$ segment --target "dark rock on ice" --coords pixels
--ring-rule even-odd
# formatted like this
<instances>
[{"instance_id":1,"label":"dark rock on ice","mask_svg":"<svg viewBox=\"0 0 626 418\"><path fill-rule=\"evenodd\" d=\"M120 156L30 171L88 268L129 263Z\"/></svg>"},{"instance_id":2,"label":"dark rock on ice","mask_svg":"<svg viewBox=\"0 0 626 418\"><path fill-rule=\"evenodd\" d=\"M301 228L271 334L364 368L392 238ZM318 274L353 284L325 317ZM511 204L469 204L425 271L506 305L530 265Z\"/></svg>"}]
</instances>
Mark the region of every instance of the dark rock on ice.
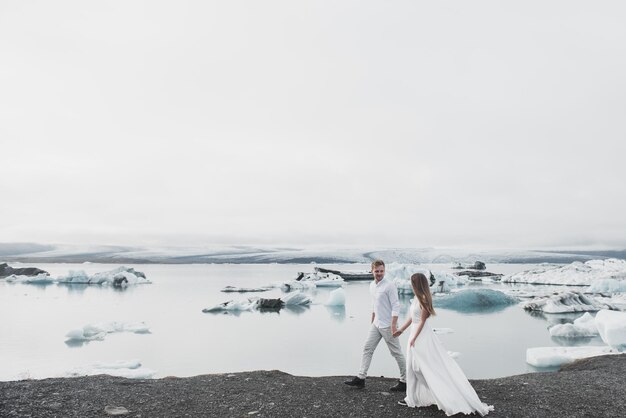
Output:
<instances>
[{"instance_id":1,"label":"dark rock on ice","mask_svg":"<svg viewBox=\"0 0 626 418\"><path fill-rule=\"evenodd\" d=\"M40 274L49 274L49 273L41 269L33 267L17 268L10 267L7 263L2 263L0 266L0 278L7 277L11 275L26 276L36 276Z\"/></svg>"}]
</instances>

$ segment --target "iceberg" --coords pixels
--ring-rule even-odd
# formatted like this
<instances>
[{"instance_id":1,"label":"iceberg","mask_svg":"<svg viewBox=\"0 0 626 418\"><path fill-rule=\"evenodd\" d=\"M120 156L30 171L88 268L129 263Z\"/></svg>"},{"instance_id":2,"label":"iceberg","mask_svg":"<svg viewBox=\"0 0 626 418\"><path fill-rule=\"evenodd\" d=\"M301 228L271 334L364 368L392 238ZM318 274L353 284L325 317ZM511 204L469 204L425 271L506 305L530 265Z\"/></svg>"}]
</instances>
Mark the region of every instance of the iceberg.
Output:
<instances>
[{"instance_id":1,"label":"iceberg","mask_svg":"<svg viewBox=\"0 0 626 418\"><path fill-rule=\"evenodd\" d=\"M286 306L297 306L308 305L312 303L312 299L308 296L301 292L294 292L289 294L282 298L282 300ZM337 290L342 290L341 288Z\"/></svg>"},{"instance_id":2,"label":"iceberg","mask_svg":"<svg viewBox=\"0 0 626 418\"><path fill-rule=\"evenodd\" d=\"M51 284L55 282L53 278L46 273L42 273L35 276L15 275L11 275L5 278L5 281L9 283L37 284L42 285Z\"/></svg>"},{"instance_id":3,"label":"iceberg","mask_svg":"<svg viewBox=\"0 0 626 418\"><path fill-rule=\"evenodd\" d=\"M291 281L279 282L274 283L270 286L280 288L286 292L290 292L296 290L308 290L316 288L316 283L312 281L303 281L289 280Z\"/></svg>"},{"instance_id":4,"label":"iceberg","mask_svg":"<svg viewBox=\"0 0 626 418\"><path fill-rule=\"evenodd\" d=\"M148 326L143 322L114 322L108 322L86 325L82 328L71 330L66 335L66 340L71 341L82 341L103 340L106 335L110 333L122 332L143 333L149 333L150 331Z\"/></svg>"},{"instance_id":5,"label":"iceberg","mask_svg":"<svg viewBox=\"0 0 626 418\"><path fill-rule=\"evenodd\" d=\"M120 361L109 363L95 363L89 366L87 366L76 368L64 374L64 377L69 377L88 376L104 374L112 376L136 379L148 379L153 377L156 371L146 368L144 368L139 360L132 360L128 361Z\"/></svg>"},{"instance_id":6,"label":"iceberg","mask_svg":"<svg viewBox=\"0 0 626 418\"><path fill-rule=\"evenodd\" d=\"M626 260L612 259L604 260L591 260L583 263L579 261L563 266L547 266L532 270L528 270L504 277L501 281L512 283L549 284L556 285L569 285L588 286L599 280L614 279L626 279Z\"/></svg>"},{"instance_id":7,"label":"iceberg","mask_svg":"<svg viewBox=\"0 0 626 418\"><path fill-rule=\"evenodd\" d=\"M508 306L519 303L517 299L497 290L481 288L482 289L473 289L463 290L444 295L438 295L432 299L436 308L444 308L464 313L493 312L504 309Z\"/></svg>"},{"instance_id":8,"label":"iceberg","mask_svg":"<svg viewBox=\"0 0 626 418\"><path fill-rule=\"evenodd\" d=\"M615 354L619 354L619 351L613 348L604 346L585 346L581 347L539 347L526 349L526 362L535 367L556 367L573 362L580 359L604 355Z\"/></svg>"},{"instance_id":9,"label":"iceberg","mask_svg":"<svg viewBox=\"0 0 626 418\"><path fill-rule=\"evenodd\" d=\"M268 310L277 311L286 306L301 306L311 304L312 300L301 292L299 292L289 295L282 300L279 298L267 299L255 297L246 299L241 301L235 301L233 300L221 303L212 307L202 309L203 313L213 313L229 311L235 312L257 310Z\"/></svg>"},{"instance_id":10,"label":"iceberg","mask_svg":"<svg viewBox=\"0 0 626 418\"><path fill-rule=\"evenodd\" d=\"M552 337L565 338L577 338L592 337L600 335L593 316L587 312L580 317L574 320L573 324L558 324L549 328L549 332Z\"/></svg>"},{"instance_id":11,"label":"iceberg","mask_svg":"<svg viewBox=\"0 0 626 418\"><path fill-rule=\"evenodd\" d=\"M339 288L330 292L329 297L326 303L326 306L345 306L346 297L345 292L343 288Z\"/></svg>"},{"instance_id":12,"label":"iceberg","mask_svg":"<svg viewBox=\"0 0 626 418\"><path fill-rule=\"evenodd\" d=\"M603 341L607 344L613 347L617 347L626 346L626 313L622 312L606 310L600 310L595 317L595 324Z\"/></svg>"},{"instance_id":13,"label":"iceberg","mask_svg":"<svg viewBox=\"0 0 626 418\"><path fill-rule=\"evenodd\" d=\"M592 293L608 293L610 294L615 293L626 292L626 280L608 279L600 279L593 282L590 286L587 292Z\"/></svg>"},{"instance_id":14,"label":"iceberg","mask_svg":"<svg viewBox=\"0 0 626 418\"><path fill-rule=\"evenodd\" d=\"M587 296L579 292L571 291L567 291L555 295L544 297L539 297L527 302L523 306L524 309L532 311L541 311L545 313L557 313L580 312L594 312L603 309L614 309L614 307L598 300L590 296Z\"/></svg>"},{"instance_id":15,"label":"iceberg","mask_svg":"<svg viewBox=\"0 0 626 418\"><path fill-rule=\"evenodd\" d=\"M271 287L261 287L253 288L241 287L227 286L222 289L221 288L221 292L238 292L242 293L249 292L263 292L271 289L269 288Z\"/></svg>"},{"instance_id":16,"label":"iceberg","mask_svg":"<svg viewBox=\"0 0 626 418\"><path fill-rule=\"evenodd\" d=\"M297 281L302 282L310 282L315 283L315 286L320 287L341 287L345 282L343 278L336 274L332 273L322 272L317 271L313 273L309 273L301 275Z\"/></svg>"},{"instance_id":17,"label":"iceberg","mask_svg":"<svg viewBox=\"0 0 626 418\"><path fill-rule=\"evenodd\" d=\"M83 270L75 271L70 271L68 275L59 277L55 280L60 283L69 284L88 284L109 285L122 288L131 285L151 283L146 277L144 273L137 271L132 268L122 266L109 271L97 273L91 276L87 275Z\"/></svg>"}]
</instances>

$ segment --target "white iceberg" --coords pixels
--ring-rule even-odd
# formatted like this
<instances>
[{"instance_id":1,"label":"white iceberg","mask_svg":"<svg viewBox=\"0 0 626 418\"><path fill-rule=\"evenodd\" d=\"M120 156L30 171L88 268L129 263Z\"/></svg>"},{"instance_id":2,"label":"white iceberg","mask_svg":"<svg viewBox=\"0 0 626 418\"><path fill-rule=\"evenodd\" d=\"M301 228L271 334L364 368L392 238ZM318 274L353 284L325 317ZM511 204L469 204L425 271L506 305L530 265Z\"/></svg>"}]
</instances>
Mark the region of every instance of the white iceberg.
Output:
<instances>
[{"instance_id":1,"label":"white iceberg","mask_svg":"<svg viewBox=\"0 0 626 418\"><path fill-rule=\"evenodd\" d=\"M552 326L549 330L550 335L553 337L566 338L571 338L592 337L600 335L593 316L587 312L580 317L574 320L573 324L559 324Z\"/></svg>"},{"instance_id":2,"label":"white iceberg","mask_svg":"<svg viewBox=\"0 0 626 418\"><path fill-rule=\"evenodd\" d=\"M151 283L145 276L145 274L137 271L132 268L122 266L109 271L96 273L90 276L81 270L75 271L71 270L67 275L58 277L56 281L60 283L69 284L88 284L111 285L117 287L125 287L129 285L144 284Z\"/></svg>"},{"instance_id":3,"label":"white iceberg","mask_svg":"<svg viewBox=\"0 0 626 418\"><path fill-rule=\"evenodd\" d=\"M545 297L539 297L527 302L523 306L524 309L534 311L541 311L545 313L558 313L581 312L594 312L603 309L613 309L614 307L596 299L593 297L585 295L579 292L572 291L568 291Z\"/></svg>"},{"instance_id":4,"label":"white iceberg","mask_svg":"<svg viewBox=\"0 0 626 418\"><path fill-rule=\"evenodd\" d=\"M555 367L571 363L577 360L590 357L613 354L619 354L619 351L613 348L604 346L585 346L581 347L539 347L526 349L526 362L531 365L537 367Z\"/></svg>"},{"instance_id":5,"label":"white iceberg","mask_svg":"<svg viewBox=\"0 0 626 418\"><path fill-rule=\"evenodd\" d=\"M249 292L262 292L267 291L271 289L271 287L255 287L257 288L243 287L227 286L222 289L221 288L221 292L238 292L242 293Z\"/></svg>"},{"instance_id":6,"label":"white iceberg","mask_svg":"<svg viewBox=\"0 0 626 418\"><path fill-rule=\"evenodd\" d=\"M340 276L333 273L323 272L317 272L304 274L301 279L296 281L305 283L309 282L313 282L318 287L341 287L345 283L344 279Z\"/></svg>"},{"instance_id":7,"label":"white iceberg","mask_svg":"<svg viewBox=\"0 0 626 418\"><path fill-rule=\"evenodd\" d=\"M284 291L288 292L296 290L308 290L316 288L316 283L312 281L305 281L289 280L291 281L277 282L274 283L270 286L280 288Z\"/></svg>"},{"instance_id":8,"label":"white iceberg","mask_svg":"<svg viewBox=\"0 0 626 418\"><path fill-rule=\"evenodd\" d=\"M111 322L106 322L86 325L82 328L71 330L66 335L66 340L83 341L102 340L107 334L119 332L145 333L149 333L150 331L148 326L143 322L121 322L113 321Z\"/></svg>"},{"instance_id":9,"label":"white iceberg","mask_svg":"<svg viewBox=\"0 0 626 418\"><path fill-rule=\"evenodd\" d=\"M9 283L35 284L51 284L55 282L55 279L45 273L40 274L35 276L13 275L8 276L4 280Z\"/></svg>"},{"instance_id":10,"label":"white iceberg","mask_svg":"<svg viewBox=\"0 0 626 418\"><path fill-rule=\"evenodd\" d=\"M293 292L281 298L286 306L297 306L308 305L312 303L312 299L308 296L301 292ZM337 290L342 290L341 288Z\"/></svg>"},{"instance_id":11,"label":"white iceberg","mask_svg":"<svg viewBox=\"0 0 626 418\"><path fill-rule=\"evenodd\" d=\"M145 379L152 378L157 371L142 367L140 360L131 360L129 361L120 361L109 363L95 363L89 366L87 366L76 368L64 374L64 377L69 377L88 376L104 374L114 376L135 379Z\"/></svg>"},{"instance_id":12,"label":"white iceberg","mask_svg":"<svg viewBox=\"0 0 626 418\"><path fill-rule=\"evenodd\" d=\"M607 344L614 347L626 346L626 313L622 312L606 310L600 310L595 317L595 324L603 341Z\"/></svg>"},{"instance_id":13,"label":"white iceberg","mask_svg":"<svg viewBox=\"0 0 626 418\"><path fill-rule=\"evenodd\" d=\"M480 289L473 289L463 290L443 295L437 295L433 299L434 308L444 308L466 313L479 312L494 312L518 303L517 299L502 292L491 289L482 288Z\"/></svg>"},{"instance_id":14,"label":"white iceberg","mask_svg":"<svg viewBox=\"0 0 626 418\"><path fill-rule=\"evenodd\" d=\"M586 291L590 293L606 293L611 294L615 293L626 292L626 280L610 279L601 279L594 281Z\"/></svg>"},{"instance_id":15,"label":"white iceberg","mask_svg":"<svg viewBox=\"0 0 626 418\"><path fill-rule=\"evenodd\" d=\"M339 288L339 289L334 290L329 293L329 297L326 303L326 306L345 306L346 297L345 292L343 288Z\"/></svg>"},{"instance_id":16,"label":"white iceberg","mask_svg":"<svg viewBox=\"0 0 626 418\"><path fill-rule=\"evenodd\" d=\"M520 283L564 285L573 285L588 286L599 280L614 279L626 279L626 260L612 259L604 260L591 260L584 263L577 261L564 266L547 266L532 270L525 271L503 277L501 282Z\"/></svg>"},{"instance_id":17,"label":"white iceberg","mask_svg":"<svg viewBox=\"0 0 626 418\"><path fill-rule=\"evenodd\" d=\"M231 300L208 308L204 308L202 311L206 313L212 312L231 311L249 311L256 308L256 300L247 299L243 301L237 301Z\"/></svg>"}]
</instances>

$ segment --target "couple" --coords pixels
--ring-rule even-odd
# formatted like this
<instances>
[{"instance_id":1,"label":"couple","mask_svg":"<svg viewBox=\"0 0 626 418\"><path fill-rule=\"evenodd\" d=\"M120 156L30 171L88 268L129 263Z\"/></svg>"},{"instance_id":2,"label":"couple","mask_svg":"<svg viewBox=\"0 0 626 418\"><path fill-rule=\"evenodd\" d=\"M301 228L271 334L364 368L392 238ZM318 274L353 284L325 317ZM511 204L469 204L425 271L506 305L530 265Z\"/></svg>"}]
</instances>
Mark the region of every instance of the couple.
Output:
<instances>
[{"instance_id":1,"label":"couple","mask_svg":"<svg viewBox=\"0 0 626 418\"><path fill-rule=\"evenodd\" d=\"M412 407L420 407L435 405L449 416L459 413L470 414L476 412L483 416L494 408L481 402L473 388L456 362L449 355L430 326L428 318L435 314L428 281L425 275L418 273L412 275L410 280L415 297L412 301L409 318L398 330L397 326L399 303L397 289L391 281L384 279L385 265L382 260L377 260L372 263L373 282L369 285L373 304L370 332L364 348L361 366L358 376L345 382L348 385L363 388L373 354L380 340L384 339L391 353L397 362L400 369L401 378L396 386L389 389L393 391L406 391L406 398L398 403ZM407 363L402 353L398 338L410 325L411 331L407 348Z\"/></svg>"}]
</instances>

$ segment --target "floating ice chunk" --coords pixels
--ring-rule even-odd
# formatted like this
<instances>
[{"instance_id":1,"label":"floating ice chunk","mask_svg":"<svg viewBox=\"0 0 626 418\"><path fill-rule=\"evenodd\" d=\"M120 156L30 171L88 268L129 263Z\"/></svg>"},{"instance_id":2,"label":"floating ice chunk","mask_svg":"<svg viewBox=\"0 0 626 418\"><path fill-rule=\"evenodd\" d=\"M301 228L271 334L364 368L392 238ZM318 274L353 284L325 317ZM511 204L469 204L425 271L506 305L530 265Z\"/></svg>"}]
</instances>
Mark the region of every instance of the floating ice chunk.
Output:
<instances>
[{"instance_id":1,"label":"floating ice chunk","mask_svg":"<svg viewBox=\"0 0 626 418\"><path fill-rule=\"evenodd\" d=\"M312 299L308 296L301 292L295 292L289 294L282 298L282 300L286 306L307 305L312 304Z\"/></svg>"},{"instance_id":2,"label":"floating ice chunk","mask_svg":"<svg viewBox=\"0 0 626 418\"><path fill-rule=\"evenodd\" d=\"M109 271L97 273L91 276L87 275L83 270L76 271L70 270L68 275L58 277L57 281L60 283L70 284L90 284L111 285L117 287L125 287L129 285L152 283L146 278L144 273L137 271L132 268L122 266Z\"/></svg>"},{"instance_id":3,"label":"floating ice chunk","mask_svg":"<svg viewBox=\"0 0 626 418\"><path fill-rule=\"evenodd\" d=\"M586 291L590 293L611 293L626 292L626 280L608 279L601 279L594 281Z\"/></svg>"},{"instance_id":4,"label":"floating ice chunk","mask_svg":"<svg viewBox=\"0 0 626 418\"><path fill-rule=\"evenodd\" d=\"M70 377L87 376L104 374L112 376L122 377L136 379L143 379L152 378L157 371L142 367L140 361L136 360L131 360L129 361L119 361L111 363L94 363L93 365L76 368L64 374L65 377Z\"/></svg>"},{"instance_id":5,"label":"floating ice chunk","mask_svg":"<svg viewBox=\"0 0 626 418\"><path fill-rule=\"evenodd\" d=\"M449 356L454 359L458 358L460 355L460 353L459 352L449 351L448 352Z\"/></svg>"},{"instance_id":6,"label":"floating ice chunk","mask_svg":"<svg viewBox=\"0 0 626 418\"><path fill-rule=\"evenodd\" d=\"M346 296L345 297L345 292L343 288L339 288L330 292L328 300L326 303L327 306L345 306Z\"/></svg>"},{"instance_id":7,"label":"floating ice chunk","mask_svg":"<svg viewBox=\"0 0 626 418\"><path fill-rule=\"evenodd\" d=\"M626 260L610 259L605 260L591 260L584 263L577 261L565 266L548 266L521 272L502 278L502 282L565 285L590 285L599 280L612 279L626 279Z\"/></svg>"},{"instance_id":8,"label":"floating ice chunk","mask_svg":"<svg viewBox=\"0 0 626 418\"><path fill-rule=\"evenodd\" d=\"M619 354L619 351L613 348L604 346L585 346L581 347L539 347L526 349L526 362L531 365L537 367L555 367L574 362L574 361L585 358L611 354Z\"/></svg>"},{"instance_id":9,"label":"floating ice chunk","mask_svg":"<svg viewBox=\"0 0 626 418\"><path fill-rule=\"evenodd\" d=\"M608 345L615 347L626 346L626 313L606 310L600 310L595 317L595 323L602 339Z\"/></svg>"},{"instance_id":10,"label":"floating ice chunk","mask_svg":"<svg viewBox=\"0 0 626 418\"><path fill-rule=\"evenodd\" d=\"M411 295L413 292L410 280L411 275L415 273L421 273L425 275L430 282L434 281L430 287L432 293L445 293L450 292L452 288L464 285L468 283L468 279L464 277L455 275L440 271L432 272L426 269L420 268L409 269L400 271L414 271L407 278L399 277L403 275L395 275L393 281L400 294L406 294Z\"/></svg>"},{"instance_id":11,"label":"floating ice chunk","mask_svg":"<svg viewBox=\"0 0 626 418\"><path fill-rule=\"evenodd\" d=\"M305 274L297 281L302 282L313 282L318 287L340 287L345 283L344 279L340 276L333 273L315 271L317 272Z\"/></svg>"},{"instance_id":12,"label":"floating ice chunk","mask_svg":"<svg viewBox=\"0 0 626 418\"><path fill-rule=\"evenodd\" d=\"M503 309L510 305L518 303L517 299L502 292L491 289L468 289L444 295L439 295L433 299L434 305L436 307L444 308L466 313L477 312L491 312Z\"/></svg>"},{"instance_id":13,"label":"floating ice chunk","mask_svg":"<svg viewBox=\"0 0 626 418\"><path fill-rule=\"evenodd\" d=\"M545 313L557 313L580 312L594 312L603 309L613 309L613 307L590 296L587 296L579 292L567 291L555 295L544 297L539 297L527 302L523 306L524 309L534 311L541 311Z\"/></svg>"},{"instance_id":14,"label":"floating ice chunk","mask_svg":"<svg viewBox=\"0 0 626 418\"><path fill-rule=\"evenodd\" d=\"M35 276L15 275L11 275L5 278L4 280L9 283L37 284L43 285L44 284L50 284L54 283L54 279L46 273L42 273Z\"/></svg>"},{"instance_id":15,"label":"floating ice chunk","mask_svg":"<svg viewBox=\"0 0 626 418\"><path fill-rule=\"evenodd\" d=\"M436 334L447 334L454 333L454 330L451 328L433 328L433 332Z\"/></svg>"},{"instance_id":16,"label":"floating ice chunk","mask_svg":"<svg viewBox=\"0 0 626 418\"><path fill-rule=\"evenodd\" d=\"M226 286L225 288L221 289L221 292L242 292L240 293L247 292L263 292L271 289L269 288L271 287L260 287L254 288L242 287Z\"/></svg>"},{"instance_id":17,"label":"floating ice chunk","mask_svg":"<svg viewBox=\"0 0 626 418\"><path fill-rule=\"evenodd\" d=\"M276 282L270 286L280 288L284 291L288 292L296 290L308 290L316 288L316 283L312 281L302 281L290 280L292 281Z\"/></svg>"},{"instance_id":18,"label":"floating ice chunk","mask_svg":"<svg viewBox=\"0 0 626 418\"><path fill-rule=\"evenodd\" d=\"M202 311L206 313L212 312L231 311L250 311L256 307L256 301L248 299L243 301L235 301L233 300L221 303L212 307L202 309Z\"/></svg>"},{"instance_id":19,"label":"floating ice chunk","mask_svg":"<svg viewBox=\"0 0 626 418\"><path fill-rule=\"evenodd\" d=\"M587 312L585 314L575 320L573 324L559 324L555 325L549 329L550 335L554 337L567 338L576 338L597 336L599 333L593 316Z\"/></svg>"},{"instance_id":20,"label":"floating ice chunk","mask_svg":"<svg viewBox=\"0 0 626 418\"><path fill-rule=\"evenodd\" d=\"M121 322L113 321L86 325L82 328L69 331L66 335L66 340L82 341L103 340L106 335L110 333L121 332L144 333L149 333L150 331L147 325L143 322Z\"/></svg>"}]
</instances>

